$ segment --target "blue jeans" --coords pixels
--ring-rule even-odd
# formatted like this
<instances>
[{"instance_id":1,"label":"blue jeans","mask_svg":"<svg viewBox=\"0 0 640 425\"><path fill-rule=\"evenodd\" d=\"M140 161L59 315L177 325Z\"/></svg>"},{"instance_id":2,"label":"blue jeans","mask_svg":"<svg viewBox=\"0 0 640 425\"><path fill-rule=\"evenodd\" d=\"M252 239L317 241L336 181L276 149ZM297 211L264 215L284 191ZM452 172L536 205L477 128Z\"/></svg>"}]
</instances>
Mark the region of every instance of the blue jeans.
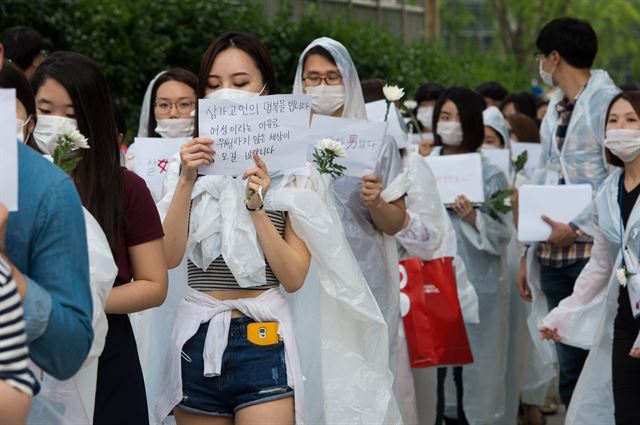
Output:
<instances>
[{"instance_id":1,"label":"blue jeans","mask_svg":"<svg viewBox=\"0 0 640 425\"><path fill-rule=\"evenodd\" d=\"M280 342L272 345L256 345L247 339L247 325L255 321L247 316L231 319L227 346L222 357L221 376L203 377L204 369L203 351L209 322L201 324L196 334L184 344L182 352L182 371L183 399L179 405L182 409L203 415L232 417L239 409L258 404L294 396L293 389L288 386L285 360L284 343Z\"/></svg>"},{"instance_id":2,"label":"blue jeans","mask_svg":"<svg viewBox=\"0 0 640 425\"><path fill-rule=\"evenodd\" d=\"M541 272L540 276L541 284L541 289L546 297L549 310L554 308L565 298L572 294L575 282L577 278L588 261L588 258L577 262L571 265L560 268L552 268L547 266L541 265ZM577 382L588 354L588 350L581 349L558 342L555 344L560 367L559 384L559 389L560 397L564 405L568 407Z\"/></svg>"}]
</instances>

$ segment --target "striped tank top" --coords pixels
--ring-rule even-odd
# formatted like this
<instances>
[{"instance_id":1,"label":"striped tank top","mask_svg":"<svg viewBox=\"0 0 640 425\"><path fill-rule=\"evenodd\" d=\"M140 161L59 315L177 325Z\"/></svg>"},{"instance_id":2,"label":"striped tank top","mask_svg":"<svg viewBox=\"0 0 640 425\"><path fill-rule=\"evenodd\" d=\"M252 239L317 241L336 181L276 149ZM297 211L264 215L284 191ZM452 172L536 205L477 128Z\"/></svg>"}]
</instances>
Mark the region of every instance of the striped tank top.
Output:
<instances>
[{"instance_id":1,"label":"striped tank top","mask_svg":"<svg viewBox=\"0 0 640 425\"><path fill-rule=\"evenodd\" d=\"M187 264L188 270L188 285L192 288L199 291L226 290L232 290L245 289L249 290L256 289L268 289L278 287L280 284L267 262L266 267L266 284L261 286L245 288L240 287L223 259L222 254L215 259L205 271L198 267L189 260ZM266 211L266 213L281 237L284 238L285 230L285 222L286 216L285 212L279 211Z\"/></svg>"}]
</instances>

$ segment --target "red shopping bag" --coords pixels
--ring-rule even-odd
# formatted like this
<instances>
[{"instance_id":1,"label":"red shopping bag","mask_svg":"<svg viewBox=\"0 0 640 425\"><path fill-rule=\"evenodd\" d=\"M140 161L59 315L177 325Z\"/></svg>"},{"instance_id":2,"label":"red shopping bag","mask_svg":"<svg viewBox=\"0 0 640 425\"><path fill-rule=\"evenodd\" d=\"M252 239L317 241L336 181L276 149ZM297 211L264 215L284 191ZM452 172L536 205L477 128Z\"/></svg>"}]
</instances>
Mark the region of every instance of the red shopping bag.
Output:
<instances>
[{"instance_id":1,"label":"red shopping bag","mask_svg":"<svg viewBox=\"0 0 640 425\"><path fill-rule=\"evenodd\" d=\"M404 327L408 345L411 367L418 368L439 365L460 365L472 363L473 359L459 303L452 256L425 261L416 258L400 261L402 310Z\"/></svg>"}]
</instances>

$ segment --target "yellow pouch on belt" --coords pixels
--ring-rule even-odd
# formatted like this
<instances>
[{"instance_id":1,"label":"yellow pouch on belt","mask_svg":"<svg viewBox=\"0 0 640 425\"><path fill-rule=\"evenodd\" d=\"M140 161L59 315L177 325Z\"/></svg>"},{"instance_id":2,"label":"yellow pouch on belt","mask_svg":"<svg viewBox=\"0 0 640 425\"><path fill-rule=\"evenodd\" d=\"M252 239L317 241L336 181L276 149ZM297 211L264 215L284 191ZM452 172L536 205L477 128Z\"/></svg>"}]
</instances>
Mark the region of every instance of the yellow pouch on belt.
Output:
<instances>
[{"instance_id":1,"label":"yellow pouch on belt","mask_svg":"<svg viewBox=\"0 0 640 425\"><path fill-rule=\"evenodd\" d=\"M257 345L272 345L278 343L280 340L278 332L278 322L256 322L247 324L247 339L251 342Z\"/></svg>"}]
</instances>

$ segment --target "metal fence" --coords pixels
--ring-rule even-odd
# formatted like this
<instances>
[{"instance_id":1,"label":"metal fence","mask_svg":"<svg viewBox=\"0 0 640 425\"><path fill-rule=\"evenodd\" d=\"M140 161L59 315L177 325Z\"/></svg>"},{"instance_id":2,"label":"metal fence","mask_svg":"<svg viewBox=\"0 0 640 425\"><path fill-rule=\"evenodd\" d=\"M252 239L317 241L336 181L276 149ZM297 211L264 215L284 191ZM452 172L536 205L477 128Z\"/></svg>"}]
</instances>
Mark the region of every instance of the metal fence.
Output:
<instances>
[{"instance_id":1,"label":"metal fence","mask_svg":"<svg viewBox=\"0 0 640 425\"><path fill-rule=\"evenodd\" d=\"M414 1L408 0L290 0L294 18L300 17L312 7L318 11L321 15L330 18L338 16L350 16L356 20L364 22L375 22L390 32L406 41L414 40L426 36L427 16L424 6L425 2L421 0ZM273 18L281 9L286 2L279 0L262 0L266 17Z\"/></svg>"}]
</instances>

